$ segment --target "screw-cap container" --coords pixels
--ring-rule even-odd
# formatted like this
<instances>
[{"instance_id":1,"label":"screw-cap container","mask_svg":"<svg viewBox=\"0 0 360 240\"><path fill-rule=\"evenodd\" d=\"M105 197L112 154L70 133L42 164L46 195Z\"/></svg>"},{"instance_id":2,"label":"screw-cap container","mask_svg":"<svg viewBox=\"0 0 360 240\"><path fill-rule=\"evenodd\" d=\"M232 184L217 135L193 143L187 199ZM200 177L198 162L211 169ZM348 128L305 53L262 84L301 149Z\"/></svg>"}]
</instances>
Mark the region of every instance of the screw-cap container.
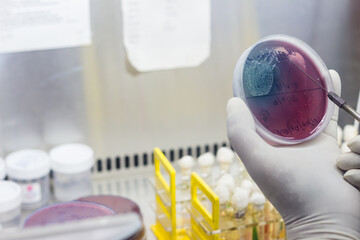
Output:
<instances>
[{"instance_id":1,"label":"screw-cap container","mask_svg":"<svg viewBox=\"0 0 360 240\"><path fill-rule=\"evenodd\" d=\"M48 202L50 197L50 179L49 181L50 164L49 157L47 153L43 151L35 149L26 149L24 150L16 151L8 155L5 160L6 168L9 180L11 180L19 184L22 190L22 209L34 209L42 206Z\"/></svg>"},{"instance_id":2,"label":"screw-cap container","mask_svg":"<svg viewBox=\"0 0 360 240\"><path fill-rule=\"evenodd\" d=\"M94 163L94 154L93 150L88 146L83 144L73 143L71 144L66 144L58 146L52 149L49 154L50 156L52 169L57 172L64 173L76 173L85 171L90 170Z\"/></svg>"},{"instance_id":3,"label":"screw-cap container","mask_svg":"<svg viewBox=\"0 0 360 240\"><path fill-rule=\"evenodd\" d=\"M21 208L22 198L22 190L20 186L16 183L12 181L0 181L0 226L4 228L11 228L18 227L20 223Z\"/></svg>"},{"instance_id":4,"label":"screw-cap container","mask_svg":"<svg viewBox=\"0 0 360 240\"><path fill-rule=\"evenodd\" d=\"M0 214L1 214L5 212L10 211L20 206L22 198L21 197L21 190L20 186L16 183L12 181L0 181Z\"/></svg>"},{"instance_id":5,"label":"screw-cap container","mask_svg":"<svg viewBox=\"0 0 360 240\"><path fill-rule=\"evenodd\" d=\"M5 160L6 164L6 170L9 177L14 179L25 180L30 180L40 178L45 176L49 174L50 169L50 165L49 158L47 153L43 151L34 149L26 149L24 150L17 151L8 155Z\"/></svg>"},{"instance_id":6,"label":"screw-cap container","mask_svg":"<svg viewBox=\"0 0 360 240\"><path fill-rule=\"evenodd\" d=\"M70 143L61 145L54 148L50 151L50 156L53 173L53 182L55 198L60 201L68 201L78 199L76 198L87 196L92 194L91 173L91 168L94 163L94 152L89 146L77 143Z\"/></svg>"}]
</instances>

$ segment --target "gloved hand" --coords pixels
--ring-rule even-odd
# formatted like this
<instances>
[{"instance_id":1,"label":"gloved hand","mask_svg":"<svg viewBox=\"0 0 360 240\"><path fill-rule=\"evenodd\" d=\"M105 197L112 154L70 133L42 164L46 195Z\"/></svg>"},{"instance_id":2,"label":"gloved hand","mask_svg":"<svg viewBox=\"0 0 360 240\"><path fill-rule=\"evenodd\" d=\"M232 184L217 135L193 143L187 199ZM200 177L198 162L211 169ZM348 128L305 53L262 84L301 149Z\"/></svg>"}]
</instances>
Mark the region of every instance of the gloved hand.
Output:
<instances>
[{"instance_id":1,"label":"gloved hand","mask_svg":"<svg viewBox=\"0 0 360 240\"><path fill-rule=\"evenodd\" d=\"M351 152L344 153L337 157L337 166L341 169L345 171L344 178L360 190L360 140L360 136L358 136L354 138L348 143L348 146L351 151Z\"/></svg>"},{"instance_id":2,"label":"gloved hand","mask_svg":"<svg viewBox=\"0 0 360 240\"><path fill-rule=\"evenodd\" d=\"M231 98L227 105L227 116L228 136L231 144L245 165L248 171L265 195L279 211L285 222L288 239L360 239L360 192L343 179L342 173L336 166L336 160L340 152L336 139L337 131L338 108L336 107L333 117L326 129L313 140L298 145L277 147L272 146L265 142L255 131L255 126L251 113L243 101L238 98ZM340 94L341 85L339 76L335 71L330 70L336 93Z\"/></svg>"}]
</instances>

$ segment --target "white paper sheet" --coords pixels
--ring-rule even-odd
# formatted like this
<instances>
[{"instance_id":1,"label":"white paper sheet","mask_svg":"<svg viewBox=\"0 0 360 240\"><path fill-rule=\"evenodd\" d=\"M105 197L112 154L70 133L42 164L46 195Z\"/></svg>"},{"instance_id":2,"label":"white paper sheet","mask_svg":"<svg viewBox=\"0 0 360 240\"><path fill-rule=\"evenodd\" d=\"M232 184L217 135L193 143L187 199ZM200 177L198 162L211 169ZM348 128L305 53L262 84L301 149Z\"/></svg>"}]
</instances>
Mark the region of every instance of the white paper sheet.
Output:
<instances>
[{"instance_id":1,"label":"white paper sheet","mask_svg":"<svg viewBox=\"0 0 360 240\"><path fill-rule=\"evenodd\" d=\"M38 50L71 47L91 44L90 18L89 13L89 0L1 0L0 7L0 52L14 52Z\"/></svg>"},{"instance_id":2,"label":"white paper sheet","mask_svg":"<svg viewBox=\"0 0 360 240\"><path fill-rule=\"evenodd\" d=\"M203 62L210 54L211 28L211 23L210 0L122 0L123 31L124 43L129 60L134 67L140 72L197 66Z\"/></svg>"}]
</instances>

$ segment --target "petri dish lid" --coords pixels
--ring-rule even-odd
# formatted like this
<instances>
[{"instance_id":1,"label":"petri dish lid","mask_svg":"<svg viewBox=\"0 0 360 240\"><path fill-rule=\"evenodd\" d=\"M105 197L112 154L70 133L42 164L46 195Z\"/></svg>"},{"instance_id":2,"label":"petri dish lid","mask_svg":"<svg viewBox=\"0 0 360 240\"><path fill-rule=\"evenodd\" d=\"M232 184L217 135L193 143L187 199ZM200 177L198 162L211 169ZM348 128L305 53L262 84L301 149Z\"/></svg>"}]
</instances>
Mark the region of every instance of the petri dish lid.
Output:
<instances>
[{"instance_id":1,"label":"petri dish lid","mask_svg":"<svg viewBox=\"0 0 360 240\"><path fill-rule=\"evenodd\" d=\"M0 181L0 212L6 212L16 208L20 206L21 205L22 197L21 187L16 183L12 181Z\"/></svg>"},{"instance_id":2,"label":"petri dish lid","mask_svg":"<svg viewBox=\"0 0 360 240\"><path fill-rule=\"evenodd\" d=\"M5 166L4 160L1 158L0 159L0 180L3 180L4 179L6 175Z\"/></svg>"},{"instance_id":3,"label":"petri dish lid","mask_svg":"<svg viewBox=\"0 0 360 240\"><path fill-rule=\"evenodd\" d=\"M76 173L85 171L90 170L94 163L94 153L92 149L88 146L84 144L72 143L70 144L66 144L58 146L52 149L49 154L50 156L52 169L57 172L66 173Z\"/></svg>"},{"instance_id":4,"label":"petri dish lid","mask_svg":"<svg viewBox=\"0 0 360 240\"><path fill-rule=\"evenodd\" d=\"M71 202L57 203L46 206L37 210L27 217L27 218L24 222L24 228L29 227L60 223L79 220L84 219L107 216L115 216L116 214L113 210L107 207L97 203L91 202L87 202L73 201Z\"/></svg>"},{"instance_id":5,"label":"petri dish lid","mask_svg":"<svg viewBox=\"0 0 360 240\"><path fill-rule=\"evenodd\" d=\"M321 87L329 91L334 91L333 84L327 67L315 51L304 42L296 38L285 35L271 35L260 40L244 52L239 59L234 70L233 87L234 96L239 97L246 103L252 114L254 119L256 130L266 141L273 145L289 145L296 144L311 140L323 131L331 119L335 105L328 100L326 92ZM310 78L311 76L317 83Z\"/></svg>"},{"instance_id":6,"label":"petri dish lid","mask_svg":"<svg viewBox=\"0 0 360 240\"><path fill-rule=\"evenodd\" d=\"M139 207L136 203L129 199L120 196L106 195L93 195L91 196L83 197L76 200L77 201L89 202L93 202L101 204L108 207L116 212L116 214L123 214L133 212L137 213L140 217L142 217L141 212Z\"/></svg>"},{"instance_id":7,"label":"petri dish lid","mask_svg":"<svg viewBox=\"0 0 360 240\"><path fill-rule=\"evenodd\" d=\"M40 178L47 175L50 170L50 165L49 158L47 153L41 150L33 149L26 149L24 150L16 151L10 154L5 158L6 170L9 177L16 179L24 180L28 180Z\"/></svg>"}]
</instances>

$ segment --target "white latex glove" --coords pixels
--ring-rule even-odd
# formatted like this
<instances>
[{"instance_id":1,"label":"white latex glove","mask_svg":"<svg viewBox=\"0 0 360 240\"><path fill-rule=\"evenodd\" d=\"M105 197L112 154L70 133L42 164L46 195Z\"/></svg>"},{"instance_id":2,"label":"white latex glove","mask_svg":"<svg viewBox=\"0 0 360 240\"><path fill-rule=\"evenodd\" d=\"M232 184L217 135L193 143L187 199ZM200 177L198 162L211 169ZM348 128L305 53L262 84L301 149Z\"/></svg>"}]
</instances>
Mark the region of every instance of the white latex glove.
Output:
<instances>
[{"instance_id":1,"label":"white latex glove","mask_svg":"<svg viewBox=\"0 0 360 240\"><path fill-rule=\"evenodd\" d=\"M358 136L354 138L348 143L348 146L351 151L351 152L341 154L337 159L337 166L343 170L346 171L344 175L345 179L356 187L360 189L360 140L360 136Z\"/></svg>"},{"instance_id":2,"label":"white latex glove","mask_svg":"<svg viewBox=\"0 0 360 240\"><path fill-rule=\"evenodd\" d=\"M284 219L286 226L288 239L360 239L360 192L343 179L342 173L336 166L336 159L340 152L337 142L337 127L338 111L337 107L327 128L313 140L300 144L291 146L275 147L268 144L255 132L255 126L251 113L243 101L238 98L231 98L227 106L227 114L228 136L231 144L244 163L251 176L266 196L278 210ZM341 85L339 76L335 71L330 70L336 93L340 94Z\"/></svg>"}]
</instances>

